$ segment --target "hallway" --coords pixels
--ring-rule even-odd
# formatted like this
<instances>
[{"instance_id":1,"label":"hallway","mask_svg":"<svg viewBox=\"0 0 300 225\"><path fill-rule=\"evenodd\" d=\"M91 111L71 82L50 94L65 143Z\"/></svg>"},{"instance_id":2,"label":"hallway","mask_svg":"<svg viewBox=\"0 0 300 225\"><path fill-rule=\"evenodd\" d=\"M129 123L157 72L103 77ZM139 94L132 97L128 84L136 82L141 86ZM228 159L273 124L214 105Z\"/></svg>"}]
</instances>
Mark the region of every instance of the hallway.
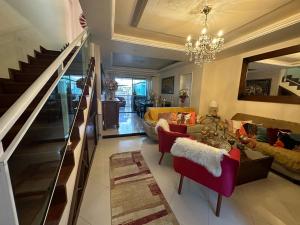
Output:
<instances>
[{"instance_id":1,"label":"hallway","mask_svg":"<svg viewBox=\"0 0 300 225\"><path fill-rule=\"evenodd\" d=\"M133 134L143 134L144 132L142 119L135 113L119 113L119 128L112 128L104 130L103 131L102 133L104 138L116 136L119 136Z\"/></svg>"}]
</instances>

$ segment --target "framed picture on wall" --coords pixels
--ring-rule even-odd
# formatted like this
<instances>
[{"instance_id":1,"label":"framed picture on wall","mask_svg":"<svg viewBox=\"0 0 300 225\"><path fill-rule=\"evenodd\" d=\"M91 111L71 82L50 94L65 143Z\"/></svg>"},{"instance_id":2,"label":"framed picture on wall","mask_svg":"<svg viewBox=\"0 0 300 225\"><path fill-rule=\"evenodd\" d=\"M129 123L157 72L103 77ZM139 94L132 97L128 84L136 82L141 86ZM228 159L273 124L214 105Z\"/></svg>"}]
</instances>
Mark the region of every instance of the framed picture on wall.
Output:
<instances>
[{"instance_id":1,"label":"framed picture on wall","mask_svg":"<svg viewBox=\"0 0 300 225\"><path fill-rule=\"evenodd\" d=\"M162 79L161 92L163 94L174 94L174 76L170 77L164 78Z\"/></svg>"}]
</instances>

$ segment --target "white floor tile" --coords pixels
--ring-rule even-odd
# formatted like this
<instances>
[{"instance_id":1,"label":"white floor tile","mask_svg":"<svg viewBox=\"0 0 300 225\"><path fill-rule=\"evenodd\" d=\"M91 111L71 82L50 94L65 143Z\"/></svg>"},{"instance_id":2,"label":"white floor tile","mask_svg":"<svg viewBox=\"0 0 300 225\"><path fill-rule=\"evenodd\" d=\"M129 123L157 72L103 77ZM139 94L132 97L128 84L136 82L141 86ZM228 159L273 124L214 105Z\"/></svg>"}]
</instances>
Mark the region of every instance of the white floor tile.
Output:
<instances>
[{"instance_id":1,"label":"white floor tile","mask_svg":"<svg viewBox=\"0 0 300 225\"><path fill-rule=\"evenodd\" d=\"M150 169L174 213L181 225L284 225L300 225L300 203L299 199L300 193L300 187L289 182L276 175L271 173L267 179L257 181L242 185L237 187L233 195L229 198L223 198L220 216L219 218L214 215L217 199L217 194L205 187L185 178L181 195L177 195L177 191L179 180L179 175L172 169L172 159L171 155L166 155L161 165L157 165L160 155L157 144L153 142L146 137L125 137L123 138L104 139L99 142L85 193L81 207L80 214L77 225L107 225L111 224L110 207L109 158L113 153L141 150L144 157Z\"/></svg>"}]
</instances>

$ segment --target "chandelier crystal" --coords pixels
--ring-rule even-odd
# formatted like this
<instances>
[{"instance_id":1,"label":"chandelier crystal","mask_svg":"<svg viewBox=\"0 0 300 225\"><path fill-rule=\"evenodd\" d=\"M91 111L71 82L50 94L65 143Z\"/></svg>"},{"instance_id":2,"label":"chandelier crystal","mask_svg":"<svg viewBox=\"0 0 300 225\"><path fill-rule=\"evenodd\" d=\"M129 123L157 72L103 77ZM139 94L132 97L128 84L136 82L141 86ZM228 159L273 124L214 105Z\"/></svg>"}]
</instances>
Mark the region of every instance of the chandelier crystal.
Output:
<instances>
[{"instance_id":1,"label":"chandelier crystal","mask_svg":"<svg viewBox=\"0 0 300 225\"><path fill-rule=\"evenodd\" d=\"M189 61L194 61L195 64L199 65L205 63L211 62L215 60L216 54L222 50L222 47L224 43L223 33L224 32L220 30L216 36L213 36L208 33L207 19L208 15L211 11L212 8L206 5L201 12L205 15L205 25L203 29L202 28L201 33L197 40L193 41L192 37L189 35L185 44L186 51L186 55L190 56L189 57Z\"/></svg>"}]
</instances>

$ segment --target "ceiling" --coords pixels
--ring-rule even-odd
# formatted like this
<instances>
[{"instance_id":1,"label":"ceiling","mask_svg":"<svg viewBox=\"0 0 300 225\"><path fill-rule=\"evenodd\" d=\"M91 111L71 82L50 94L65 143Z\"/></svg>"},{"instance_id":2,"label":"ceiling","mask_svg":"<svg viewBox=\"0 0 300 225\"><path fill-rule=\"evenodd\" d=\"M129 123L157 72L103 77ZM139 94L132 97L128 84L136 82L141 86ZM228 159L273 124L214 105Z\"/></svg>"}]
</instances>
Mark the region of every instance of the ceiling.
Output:
<instances>
[{"instance_id":1,"label":"ceiling","mask_svg":"<svg viewBox=\"0 0 300 225\"><path fill-rule=\"evenodd\" d=\"M150 57L136 56L124 53L113 53L113 66L120 67L128 67L133 68L146 69L159 70L163 68L178 62L179 61L164 59L152 58Z\"/></svg>"},{"instance_id":2,"label":"ceiling","mask_svg":"<svg viewBox=\"0 0 300 225\"><path fill-rule=\"evenodd\" d=\"M199 31L204 23L204 15L200 13L200 12L204 5L204 1L194 0L148 0L136 28L141 31L138 32L140 36L143 32L153 32L154 36L158 34L172 36L172 40L176 40L182 43L182 41L189 35L195 36L199 35ZM211 0L207 3L213 8L208 18L208 25L211 33L216 34L221 29L226 33L234 32L236 30L270 13L280 10L288 4L292 2L292 0L263 0L263 7L259 4L257 0ZM128 34L132 32L131 25L131 21L134 15L134 12L137 0L116 0L116 11L115 18L116 30ZM291 12L297 11L292 6L288 6ZM272 21L276 21L275 17Z\"/></svg>"},{"instance_id":3,"label":"ceiling","mask_svg":"<svg viewBox=\"0 0 300 225\"><path fill-rule=\"evenodd\" d=\"M128 67L134 66L125 61L126 57L115 57L116 54L128 54L135 58L139 56L144 58L143 64L150 64L153 58L162 60L161 64L163 65L163 60L184 61L187 59L184 53L184 43L187 35L192 34L194 37L198 35L203 23L203 16L200 12L204 4L204 0L114 0L110 1L100 0L80 0L84 12L86 12L88 24L95 41L101 45L102 56L103 62L105 67L110 67L127 64ZM208 5L212 6L212 11L208 18L209 32L214 33L221 29L224 31L225 42L223 51L217 57L228 56L255 49L269 45L300 37L300 0L208 0Z\"/></svg>"}]
</instances>

